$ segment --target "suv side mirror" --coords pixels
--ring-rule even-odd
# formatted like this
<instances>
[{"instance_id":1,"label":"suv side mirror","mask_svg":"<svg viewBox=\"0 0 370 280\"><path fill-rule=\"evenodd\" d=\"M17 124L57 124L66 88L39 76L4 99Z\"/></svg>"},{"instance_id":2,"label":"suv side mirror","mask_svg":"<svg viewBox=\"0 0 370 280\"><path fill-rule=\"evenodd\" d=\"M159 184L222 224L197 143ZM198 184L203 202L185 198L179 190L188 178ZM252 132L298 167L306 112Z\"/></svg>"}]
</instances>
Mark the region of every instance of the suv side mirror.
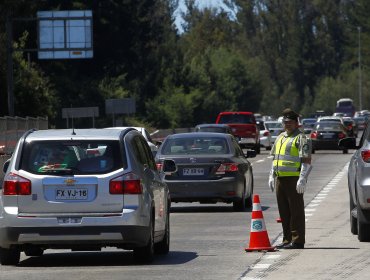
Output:
<instances>
[{"instance_id":1,"label":"suv side mirror","mask_svg":"<svg viewBox=\"0 0 370 280\"><path fill-rule=\"evenodd\" d=\"M342 148L353 149L358 149L358 146L356 146L356 138L352 137L348 137L346 138L339 140L338 145L338 146Z\"/></svg>"},{"instance_id":2,"label":"suv side mirror","mask_svg":"<svg viewBox=\"0 0 370 280\"><path fill-rule=\"evenodd\" d=\"M166 159L163 161L163 165L162 169L164 173L169 174L173 173L177 171L177 167L174 161L172 160Z\"/></svg>"}]
</instances>

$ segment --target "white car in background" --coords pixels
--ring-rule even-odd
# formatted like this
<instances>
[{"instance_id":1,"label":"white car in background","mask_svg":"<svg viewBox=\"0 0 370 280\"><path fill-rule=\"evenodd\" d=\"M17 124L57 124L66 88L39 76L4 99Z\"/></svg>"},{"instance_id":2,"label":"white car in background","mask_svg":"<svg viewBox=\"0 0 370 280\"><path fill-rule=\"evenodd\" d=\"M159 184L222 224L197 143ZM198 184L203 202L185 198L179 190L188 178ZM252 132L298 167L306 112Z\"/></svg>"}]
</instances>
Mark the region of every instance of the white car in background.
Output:
<instances>
[{"instance_id":1,"label":"white car in background","mask_svg":"<svg viewBox=\"0 0 370 280\"><path fill-rule=\"evenodd\" d=\"M260 120L256 122L259 129L260 137L260 146L265 148L267 150L271 150L273 144L271 134L267 127L265 126L265 122Z\"/></svg>"},{"instance_id":2,"label":"white car in background","mask_svg":"<svg viewBox=\"0 0 370 280\"><path fill-rule=\"evenodd\" d=\"M269 130L271 135L272 143L274 143L276 139L279 135L280 133L284 132L284 130L283 126L282 121L265 121L265 127Z\"/></svg>"},{"instance_id":3,"label":"white car in background","mask_svg":"<svg viewBox=\"0 0 370 280\"><path fill-rule=\"evenodd\" d=\"M322 116L317 119L317 122L333 122L342 123L340 124L344 125L343 118L339 116Z\"/></svg>"},{"instance_id":4,"label":"white car in background","mask_svg":"<svg viewBox=\"0 0 370 280\"><path fill-rule=\"evenodd\" d=\"M148 143L149 146L153 154L153 156L155 156L158 150L158 146L155 144L150 135L148 131L143 127L131 127L139 131L144 137ZM125 129L130 127L109 127L106 129L115 129L119 128L120 129Z\"/></svg>"}]
</instances>

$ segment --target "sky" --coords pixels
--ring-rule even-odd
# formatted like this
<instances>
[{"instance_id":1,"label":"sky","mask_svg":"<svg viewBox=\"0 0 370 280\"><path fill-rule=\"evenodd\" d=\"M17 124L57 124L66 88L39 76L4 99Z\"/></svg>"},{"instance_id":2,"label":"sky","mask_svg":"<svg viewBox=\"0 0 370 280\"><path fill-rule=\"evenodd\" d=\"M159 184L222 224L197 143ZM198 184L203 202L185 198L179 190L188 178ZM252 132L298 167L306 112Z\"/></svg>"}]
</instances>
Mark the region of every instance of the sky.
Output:
<instances>
[{"instance_id":1,"label":"sky","mask_svg":"<svg viewBox=\"0 0 370 280\"><path fill-rule=\"evenodd\" d=\"M176 16L175 24L180 33L184 32L183 31L181 24L183 21L180 15L182 10L183 12L185 9L185 7L184 0L180 0L179 3L179 7L175 12L175 18ZM227 8L221 3L224 1L220 0L197 0L196 3L198 4L200 8L215 7L223 7Z\"/></svg>"}]
</instances>

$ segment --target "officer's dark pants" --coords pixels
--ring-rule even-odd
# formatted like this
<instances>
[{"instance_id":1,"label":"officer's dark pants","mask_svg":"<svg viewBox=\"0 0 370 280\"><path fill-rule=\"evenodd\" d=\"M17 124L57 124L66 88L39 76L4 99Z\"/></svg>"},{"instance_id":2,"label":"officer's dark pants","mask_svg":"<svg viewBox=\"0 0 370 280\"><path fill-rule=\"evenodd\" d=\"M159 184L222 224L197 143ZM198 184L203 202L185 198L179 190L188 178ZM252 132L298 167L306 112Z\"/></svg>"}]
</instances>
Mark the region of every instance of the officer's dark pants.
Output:
<instances>
[{"instance_id":1,"label":"officer's dark pants","mask_svg":"<svg viewBox=\"0 0 370 280\"><path fill-rule=\"evenodd\" d=\"M277 177L276 182L276 192L278 207L281 220L282 218L283 236L283 242L292 242L301 244L305 244L305 218L304 205L303 194L298 194L296 190L296 185L299 177L293 176L295 177Z\"/></svg>"}]
</instances>

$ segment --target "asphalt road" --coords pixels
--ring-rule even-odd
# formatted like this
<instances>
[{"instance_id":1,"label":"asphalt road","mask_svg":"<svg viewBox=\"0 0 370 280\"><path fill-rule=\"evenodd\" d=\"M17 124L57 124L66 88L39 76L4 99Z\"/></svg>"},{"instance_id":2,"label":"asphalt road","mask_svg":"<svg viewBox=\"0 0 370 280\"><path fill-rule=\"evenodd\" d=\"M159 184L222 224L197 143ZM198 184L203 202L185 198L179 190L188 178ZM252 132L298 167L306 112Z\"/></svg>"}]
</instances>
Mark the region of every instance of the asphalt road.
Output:
<instances>
[{"instance_id":1,"label":"asphalt road","mask_svg":"<svg viewBox=\"0 0 370 280\"><path fill-rule=\"evenodd\" d=\"M42 257L26 257L23 253L19 266L0 266L0 279L8 280L17 279L37 280L70 279L78 280L83 279L159 279L163 280L170 279L284 279L366 279L370 271L370 243L361 243L350 232L349 224L348 195L346 180L346 166L352 153L343 154L339 151L318 151L313 156L313 169L310 176L305 197L307 225L306 248L302 250L279 250L275 252L254 252L246 253L244 249L249 246L251 212L247 211L240 213L232 211L232 206L227 204L211 204L185 203L173 204L171 211L171 252L166 256L158 256L152 264L142 265L135 263L130 251L124 251L109 248L101 252L78 252L47 250ZM281 224L276 222L278 215L275 194L270 191L267 184L271 160L264 148L261 154L252 159L255 184L254 193L259 195L269 238L272 245L281 242Z\"/></svg>"}]
</instances>

